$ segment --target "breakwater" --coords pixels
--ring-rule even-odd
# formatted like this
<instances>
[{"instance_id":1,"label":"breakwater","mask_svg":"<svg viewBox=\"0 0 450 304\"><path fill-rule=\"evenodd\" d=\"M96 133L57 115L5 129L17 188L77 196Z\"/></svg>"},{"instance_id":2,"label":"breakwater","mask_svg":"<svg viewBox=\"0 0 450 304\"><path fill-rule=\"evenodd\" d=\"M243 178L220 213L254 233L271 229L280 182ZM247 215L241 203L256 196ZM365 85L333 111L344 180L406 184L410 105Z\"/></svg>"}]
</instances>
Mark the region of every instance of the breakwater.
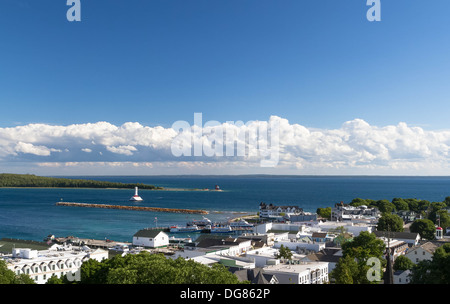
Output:
<instances>
[{"instance_id":1,"label":"breakwater","mask_svg":"<svg viewBox=\"0 0 450 304\"><path fill-rule=\"evenodd\" d=\"M132 206L113 205L101 204L82 203L68 202L57 202L56 205L59 206L83 207L88 208L94 208L113 209L130 210L141 211L164 212L175 213L198 214L208 214L208 211L202 210L181 209L169 208L152 207Z\"/></svg>"}]
</instances>

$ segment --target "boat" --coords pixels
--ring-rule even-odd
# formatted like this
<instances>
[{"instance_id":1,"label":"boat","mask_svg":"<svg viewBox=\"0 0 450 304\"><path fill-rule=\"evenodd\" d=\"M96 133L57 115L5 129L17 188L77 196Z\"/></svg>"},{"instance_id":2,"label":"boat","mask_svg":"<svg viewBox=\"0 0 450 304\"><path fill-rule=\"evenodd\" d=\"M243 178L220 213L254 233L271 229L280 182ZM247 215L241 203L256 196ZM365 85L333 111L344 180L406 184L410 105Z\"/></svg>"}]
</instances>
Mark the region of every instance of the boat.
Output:
<instances>
[{"instance_id":1,"label":"boat","mask_svg":"<svg viewBox=\"0 0 450 304\"><path fill-rule=\"evenodd\" d=\"M130 201L143 201L143 200L138 194L138 187L135 187L135 195L130 198Z\"/></svg>"},{"instance_id":2,"label":"boat","mask_svg":"<svg viewBox=\"0 0 450 304\"><path fill-rule=\"evenodd\" d=\"M233 232L232 228L229 226L212 226L210 230L210 233L229 233Z\"/></svg>"},{"instance_id":3,"label":"boat","mask_svg":"<svg viewBox=\"0 0 450 304\"><path fill-rule=\"evenodd\" d=\"M176 226L171 226L169 230L170 233L191 233L200 232L201 230L200 228L195 225L191 226L184 227Z\"/></svg>"},{"instance_id":4,"label":"boat","mask_svg":"<svg viewBox=\"0 0 450 304\"><path fill-rule=\"evenodd\" d=\"M204 226L212 225L212 221L205 217L204 216L202 220L194 220L187 222L187 224L185 225L189 226L206 227Z\"/></svg>"},{"instance_id":5,"label":"boat","mask_svg":"<svg viewBox=\"0 0 450 304\"><path fill-rule=\"evenodd\" d=\"M230 226L233 228L252 228L253 226L253 225L249 223L245 220L241 219L242 220L230 222Z\"/></svg>"}]
</instances>

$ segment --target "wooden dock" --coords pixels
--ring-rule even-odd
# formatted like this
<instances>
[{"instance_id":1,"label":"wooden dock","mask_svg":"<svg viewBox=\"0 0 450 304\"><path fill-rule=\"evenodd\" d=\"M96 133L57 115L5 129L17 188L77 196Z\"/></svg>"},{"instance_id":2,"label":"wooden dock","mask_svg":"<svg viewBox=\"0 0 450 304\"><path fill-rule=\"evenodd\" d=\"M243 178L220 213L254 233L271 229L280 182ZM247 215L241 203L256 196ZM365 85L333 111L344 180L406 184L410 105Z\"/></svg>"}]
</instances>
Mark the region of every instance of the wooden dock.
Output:
<instances>
[{"instance_id":1,"label":"wooden dock","mask_svg":"<svg viewBox=\"0 0 450 304\"><path fill-rule=\"evenodd\" d=\"M181 209L169 208L152 207L134 206L111 205L105 204L94 204L86 203L64 202L57 202L56 205L59 206L81 207L90 208L116 209L125 210L145 211L158 212L178 213L195 214L208 214L208 211L202 210Z\"/></svg>"}]
</instances>

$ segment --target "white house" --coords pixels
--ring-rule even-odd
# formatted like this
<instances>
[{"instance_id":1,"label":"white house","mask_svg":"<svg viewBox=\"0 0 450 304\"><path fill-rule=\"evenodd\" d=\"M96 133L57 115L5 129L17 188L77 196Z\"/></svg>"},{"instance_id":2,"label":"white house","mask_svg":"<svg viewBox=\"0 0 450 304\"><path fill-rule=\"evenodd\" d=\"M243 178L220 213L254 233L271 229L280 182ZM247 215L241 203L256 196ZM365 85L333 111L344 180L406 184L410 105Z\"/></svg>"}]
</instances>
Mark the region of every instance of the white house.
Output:
<instances>
[{"instance_id":1,"label":"white house","mask_svg":"<svg viewBox=\"0 0 450 304\"><path fill-rule=\"evenodd\" d=\"M398 270L400 271L395 271L393 275L394 280L394 284L409 284L411 279L410 277L411 273L411 271L409 270Z\"/></svg>"},{"instance_id":2,"label":"white house","mask_svg":"<svg viewBox=\"0 0 450 304\"><path fill-rule=\"evenodd\" d=\"M411 248L406 252L405 256L409 258L412 262L416 264L424 260L431 260L433 255L435 251L439 246L431 242L427 242L427 243L417 246Z\"/></svg>"},{"instance_id":3,"label":"white house","mask_svg":"<svg viewBox=\"0 0 450 304\"><path fill-rule=\"evenodd\" d=\"M108 258L108 251L100 249L92 250L85 246L84 247L75 249L71 247L54 246L47 250L34 250L26 248L14 249L11 255L6 255L1 257L6 261L8 268L17 274L27 274L38 284L45 284L50 277L54 275L58 277L65 274L69 281L78 281L81 279L80 272L80 268L83 262L90 259L101 261Z\"/></svg>"},{"instance_id":4,"label":"white house","mask_svg":"<svg viewBox=\"0 0 450 304\"><path fill-rule=\"evenodd\" d=\"M146 229L142 229L133 235L133 239L132 244L135 246L139 246L156 248L163 247L167 246L169 243L169 236L165 233L162 231L158 230Z\"/></svg>"}]
</instances>

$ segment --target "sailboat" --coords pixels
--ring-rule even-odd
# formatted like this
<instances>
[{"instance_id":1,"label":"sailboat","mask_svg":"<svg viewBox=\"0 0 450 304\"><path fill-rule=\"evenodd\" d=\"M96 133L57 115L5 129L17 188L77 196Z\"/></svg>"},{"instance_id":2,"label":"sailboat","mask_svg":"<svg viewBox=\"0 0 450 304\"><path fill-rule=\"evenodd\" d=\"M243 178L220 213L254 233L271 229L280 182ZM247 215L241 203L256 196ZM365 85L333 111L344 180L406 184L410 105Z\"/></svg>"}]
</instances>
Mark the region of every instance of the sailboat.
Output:
<instances>
[{"instance_id":1,"label":"sailboat","mask_svg":"<svg viewBox=\"0 0 450 304\"><path fill-rule=\"evenodd\" d=\"M135 187L135 195L130 198L130 201L143 201L143 200L138 194L138 187Z\"/></svg>"}]
</instances>

